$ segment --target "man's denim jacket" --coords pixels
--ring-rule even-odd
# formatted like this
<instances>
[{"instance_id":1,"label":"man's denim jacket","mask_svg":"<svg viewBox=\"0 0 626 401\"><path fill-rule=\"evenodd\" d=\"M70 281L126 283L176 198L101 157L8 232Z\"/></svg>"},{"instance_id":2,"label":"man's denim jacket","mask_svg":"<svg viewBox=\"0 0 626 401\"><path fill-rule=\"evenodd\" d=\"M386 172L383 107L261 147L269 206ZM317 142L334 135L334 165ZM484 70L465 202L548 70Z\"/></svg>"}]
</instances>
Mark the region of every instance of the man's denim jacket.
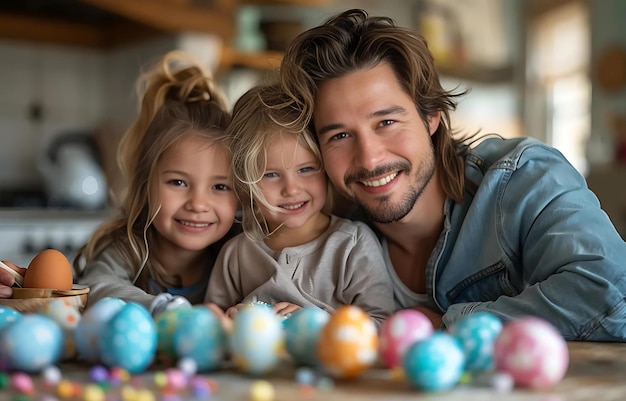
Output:
<instances>
[{"instance_id":1,"label":"man's denim jacket","mask_svg":"<svg viewBox=\"0 0 626 401\"><path fill-rule=\"evenodd\" d=\"M466 159L466 192L463 203L446 202L444 229L428 264L426 272L427 290L442 313L444 325L449 327L464 316L477 311L493 312L505 321L528 315L539 316L554 324L567 340L626 341L626 245L601 207L597 198L587 187L585 180L558 151L530 138L503 139L489 138L470 150Z\"/></svg>"}]
</instances>

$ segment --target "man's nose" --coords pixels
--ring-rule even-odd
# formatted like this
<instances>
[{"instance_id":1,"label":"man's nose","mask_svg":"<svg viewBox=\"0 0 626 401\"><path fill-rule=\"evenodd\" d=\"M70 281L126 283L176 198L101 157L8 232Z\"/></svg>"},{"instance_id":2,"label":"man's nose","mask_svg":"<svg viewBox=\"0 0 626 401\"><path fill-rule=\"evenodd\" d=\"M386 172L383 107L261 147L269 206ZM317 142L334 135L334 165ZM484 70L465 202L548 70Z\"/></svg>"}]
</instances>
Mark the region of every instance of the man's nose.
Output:
<instances>
[{"instance_id":1,"label":"man's nose","mask_svg":"<svg viewBox=\"0 0 626 401\"><path fill-rule=\"evenodd\" d=\"M358 136L354 159L355 164L367 170L373 170L384 161L384 155L385 151L380 139L375 133L363 133Z\"/></svg>"}]
</instances>

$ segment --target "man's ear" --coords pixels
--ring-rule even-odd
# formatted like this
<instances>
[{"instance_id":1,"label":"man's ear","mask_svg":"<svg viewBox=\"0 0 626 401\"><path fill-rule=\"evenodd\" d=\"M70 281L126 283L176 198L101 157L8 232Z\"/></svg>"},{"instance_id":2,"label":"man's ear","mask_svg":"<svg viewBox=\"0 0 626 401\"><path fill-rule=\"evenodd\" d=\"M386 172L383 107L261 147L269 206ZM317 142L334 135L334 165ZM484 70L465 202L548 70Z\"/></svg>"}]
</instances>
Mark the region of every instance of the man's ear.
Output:
<instances>
[{"instance_id":1,"label":"man's ear","mask_svg":"<svg viewBox=\"0 0 626 401\"><path fill-rule=\"evenodd\" d=\"M430 115L428 118L428 123L429 131L431 136L436 132L439 126L441 119L441 114L439 111Z\"/></svg>"}]
</instances>

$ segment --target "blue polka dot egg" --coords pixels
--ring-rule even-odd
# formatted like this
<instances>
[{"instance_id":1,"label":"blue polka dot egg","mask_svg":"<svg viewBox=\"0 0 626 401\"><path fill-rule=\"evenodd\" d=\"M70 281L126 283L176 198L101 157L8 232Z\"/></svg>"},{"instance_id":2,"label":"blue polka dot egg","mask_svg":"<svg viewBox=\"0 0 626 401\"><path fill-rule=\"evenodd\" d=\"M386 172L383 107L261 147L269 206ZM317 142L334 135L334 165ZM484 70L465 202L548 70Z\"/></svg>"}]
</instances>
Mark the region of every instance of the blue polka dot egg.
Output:
<instances>
[{"instance_id":1,"label":"blue polka dot egg","mask_svg":"<svg viewBox=\"0 0 626 401\"><path fill-rule=\"evenodd\" d=\"M32 373L37 373L59 361L63 351L63 334L59 325L49 317L37 314L27 314L0 330L0 359L4 368Z\"/></svg>"},{"instance_id":2,"label":"blue polka dot egg","mask_svg":"<svg viewBox=\"0 0 626 401\"><path fill-rule=\"evenodd\" d=\"M466 360L466 370L472 372L485 372L493 369L494 365L494 344L503 327L502 323L498 317L491 313L485 312L478 312L465 317L454 325L451 330L451 334L455 336L460 342L463 348Z\"/></svg>"},{"instance_id":3,"label":"blue polka dot egg","mask_svg":"<svg viewBox=\"0 0 626 401\"><path fill-rule=\"evenodd\" d=\"M155 356L157 344L157 335L156 324L147 309L140 304L129 302L110 320L100 338L99 344L102 361L107 367L118 367L126 370L132 374L139 373L147 368Z\"/></svg>"},{"instance_id":4,"label":"blue polka dot egg","mask_svg":"<svg viewBox=\"0 0 626 401\"><path fill-rule=\"evenodd\" d=\"M457 384L464 370L465 359L461 345L457 339L448 333L438 332L425 339L419 341L410 346L404 355L403 366L407 378L412 385L422 390L432 392L450 389Z\"/></svg>"}]
</instances>

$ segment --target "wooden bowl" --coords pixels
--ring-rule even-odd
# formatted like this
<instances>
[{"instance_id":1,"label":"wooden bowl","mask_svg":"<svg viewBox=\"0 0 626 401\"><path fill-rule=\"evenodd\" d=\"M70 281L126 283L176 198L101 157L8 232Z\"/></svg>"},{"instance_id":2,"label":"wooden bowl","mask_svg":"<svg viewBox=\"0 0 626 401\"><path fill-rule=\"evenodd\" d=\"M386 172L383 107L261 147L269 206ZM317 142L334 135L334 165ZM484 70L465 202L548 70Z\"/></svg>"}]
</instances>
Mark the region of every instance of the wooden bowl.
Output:
<instances>
[{"instance_id":1,"label":"wooden bowl","mask_svg":"<svg viewBox=\"0 0 626 401\"><path fill-rule=\"evenodd\" d=\"M13 296L9 299L0 299L0 305L9 307L22 313L34 313L43 305L47 303L52 299L62 298L68 300L82 312L87 304L87 295L90 289L85 286L74 284L71 290L44 289L34 288L13 288Z\"/></svg>"}]
</instances>

